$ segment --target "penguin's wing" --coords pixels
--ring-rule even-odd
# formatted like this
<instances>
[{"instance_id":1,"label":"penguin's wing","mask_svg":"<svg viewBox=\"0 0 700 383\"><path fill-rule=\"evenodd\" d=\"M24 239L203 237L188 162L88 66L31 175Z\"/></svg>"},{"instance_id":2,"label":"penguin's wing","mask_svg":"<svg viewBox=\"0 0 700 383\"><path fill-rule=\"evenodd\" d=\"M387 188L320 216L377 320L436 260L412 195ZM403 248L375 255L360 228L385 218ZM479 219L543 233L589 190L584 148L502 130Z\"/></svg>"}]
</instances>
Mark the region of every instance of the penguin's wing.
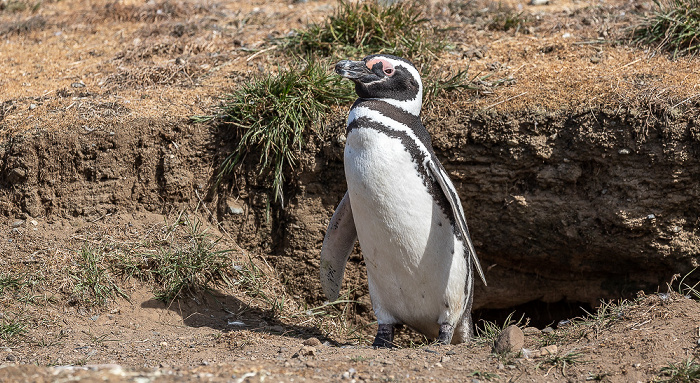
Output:
<instances>
[{"instance_id":1,"label":"penguin's wing","mask_svg":"<svg viewBox=\"0 0 700 383\"><path fill-rule=\"evenodd\" d=\"M485 276L472 243L461 203L457 193L453 185L444 168L437 159L433 157L433 159L428 161L428 166L434 178L440 186L452 209L456 224L464 239L467 245L467 249L474 263L475 267L485 286L487 286Z\"/></svg>"},{"instance_id":2,"label":"penguin's wing","mask_svg":"<svg viewBox=\"0 0 700 383\"><path fill-rule=\"evenodd\" d=\"M327 298L331 301L335 301L338 297L347 261L357 239L357 233L354 221L348 192L346 192L331 219L324 238L320 258L320 279L323 290Z\"/></svg>"}]
</instances>

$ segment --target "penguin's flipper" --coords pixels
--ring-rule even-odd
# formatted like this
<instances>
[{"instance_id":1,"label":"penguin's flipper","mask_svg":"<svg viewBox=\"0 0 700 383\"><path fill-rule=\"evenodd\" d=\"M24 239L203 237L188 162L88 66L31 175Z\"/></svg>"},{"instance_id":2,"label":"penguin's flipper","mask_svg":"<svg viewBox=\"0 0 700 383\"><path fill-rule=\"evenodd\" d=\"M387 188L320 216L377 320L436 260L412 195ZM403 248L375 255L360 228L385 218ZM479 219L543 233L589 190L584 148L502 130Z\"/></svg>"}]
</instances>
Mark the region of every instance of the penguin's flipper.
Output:
<instances>
[{"instance_id":1,"label":"penguin's flipper","mask_svg":"<svg viewBox=\"0 0 700 383\"><path fill-rule=\"evenodd\" d=\"M337 300L339 293L347 261L357 239L357 233L354 221L348 192L346 192L331 219L324 238L320 258L320 279L323 290L327 298L331 301Z\"/></svg>"},{"instance_id":2,"label":"penguin's flipper","mask_svg":"<svg viewBox=\"0 0 700 383\"><path fill-rule=\"evenodd\" d=\"M485 286L487 286L486 279L472 243L461 203L455 188L454 187L444 168L437 159L433 158L433 160L428 161L428 166L435 180L437 181L450 204L455 220L456 224L464 239L473 262L478 273Z\"/></svg>"}]
</instances>

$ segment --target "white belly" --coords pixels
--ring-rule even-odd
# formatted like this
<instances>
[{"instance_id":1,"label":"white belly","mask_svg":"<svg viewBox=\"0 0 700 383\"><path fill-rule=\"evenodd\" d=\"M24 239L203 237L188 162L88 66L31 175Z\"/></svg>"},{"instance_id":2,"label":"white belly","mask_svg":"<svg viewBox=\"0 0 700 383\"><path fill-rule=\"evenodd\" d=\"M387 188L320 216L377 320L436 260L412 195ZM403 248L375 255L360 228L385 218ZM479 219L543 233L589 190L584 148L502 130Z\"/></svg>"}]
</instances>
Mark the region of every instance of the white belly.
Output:
<instances>
[{"instance_id":1,"label":"white belly","mask_svg":"<svg viewBox=\"0 0 700 383\"><path fill-rule=\"evenodd\" d=\"M390 137L373 129L357 128L348 133L345 149L345 170L352 209L358 236L367 267L370 294L378 323L404 323L431 337L437 336L439 323L455 324L464 312L465 284L467 277L467 266L462 243L456 240L449 219L433 200L417 171L415 164L399 139Z\"/></svg>"}]
</instances>

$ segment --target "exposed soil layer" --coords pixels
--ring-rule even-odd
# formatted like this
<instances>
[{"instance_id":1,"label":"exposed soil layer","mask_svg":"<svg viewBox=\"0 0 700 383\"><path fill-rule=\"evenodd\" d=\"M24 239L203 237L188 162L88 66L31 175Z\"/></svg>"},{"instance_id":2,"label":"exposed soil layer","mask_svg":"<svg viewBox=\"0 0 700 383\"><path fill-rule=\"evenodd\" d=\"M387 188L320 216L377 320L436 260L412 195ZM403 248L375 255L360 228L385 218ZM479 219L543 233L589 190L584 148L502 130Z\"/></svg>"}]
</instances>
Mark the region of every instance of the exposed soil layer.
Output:
<instances>
[{"instance_id":1,"label":"exposed soil layer","mask_svg":"<svg viewBox=\"0 0 700 383\"><path fill-rule=\"evenodd\" d=\"M351 257L342 293L357 302L342 315L361 335L329 329L324 321L291 315L286 320L264 302L246 300L244 291L234 289L167 309L153 299L146 285L129 279L130 303L120 300L106 309L71 307L62 271L85 242L105 245L142 242L159 222L189 210L236 250L235 263L252 256L274 280L272 290L296 313L324 302L317 276L321 243L330 216L345 191L343 168L344 116L349 106L337 109L311 133L285 188L286 208L270 202L265 181L252 154L238 171L213 189L219 163L235 148L236 138L226 126L193 123L190 116L211 114L223 94L241 83L275 72L291 60L268 42L310 22L322 22L336 4L323 1L283 3L261 0L253 2L103 2L69 1L39 3L36 7L0 6L0 250L3 269L15 276L47 271L39 294L54 297L39 305L4 294L2 318L28 317L28 332L19 342L6 340L0 359L19 364L0 369L11 380L49 380L70 375L132 380L140 375L163 381L199 377L225 381L251 372L250 378L334 380L346 373L358 380L462 379L473 372L494 373L504 380L585 380L590 374L614 381L650 380L662 367L693 355L700 315L696 302L676 296L669 300L649 296L630 308L621 320L578 339L558 338L561 352L581 351L590 363L563 369L520 358L497 359L486 345L376 351L362 346L371 335L372 312L359 246ZM464 68L483 79L479 90L448 93L426 104L422 113L437 153L457 186L490 287L477 286L474 309L510 309L516 306L534 319L546 305L598 307L600 298L614 299L667 290L666 283L698 266L700 213L700 64L696 58L672 60L662 53L624 44L628 27L652 8L652 3L560 1L541 6L507 2L426 3L425 15L446 32L452 47L421 70L446 76ZM118 363L127 370L46 369L37 365ZM310 335L329 342L309 355L293 356ZM515 29L502 28L498 19L509 11L523 22ZM539 333L527 341L539 345L548 336ZM241 320L247 326L234 331L228 323Z\"/></svg>"}]
</instances>

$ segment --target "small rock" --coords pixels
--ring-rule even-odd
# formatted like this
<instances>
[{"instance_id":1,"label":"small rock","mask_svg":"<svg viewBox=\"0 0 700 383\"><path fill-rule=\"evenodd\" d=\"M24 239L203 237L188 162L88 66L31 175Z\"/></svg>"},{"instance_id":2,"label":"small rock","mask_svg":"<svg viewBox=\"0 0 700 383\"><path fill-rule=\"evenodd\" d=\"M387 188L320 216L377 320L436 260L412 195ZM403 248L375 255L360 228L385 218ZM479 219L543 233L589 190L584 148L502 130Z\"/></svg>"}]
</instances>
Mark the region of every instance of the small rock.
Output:
<instances>
[{"instance_id":1,"label":"small rock","mask_svg":"<svg viewBox=\"0 0 700 383\"><path fill-rule=\"evenodd\" d=\"M37 221L32 219L30 222L33 226L37 226L38 224L38 222Z\"/></svg>"},{"instance_id":2,"label":"small rock","mask_svg":"<svg viewBox=\"0 0 700 383\"><path fill-rule=\"evenodd\" d=\"M167 347L168 345L168 343L164 341L160 343L160 346L163 347Z\"/></svg>"},{"instance_id":3,"label":"small rock","mask_svg":"<svg viewBox=\"0 0 700 383\"><path fill-rule=\"evenodd\" d=\"M22 220L16 220L10 225L14 228L17 228L23 225L24 223L24 221Z\"/></svg>"},{"instance_id":4,"label":"small rock","mask_svg":"<svg viewBox=\"0 0 700 383\"><path fill-rule=\"evenodd\" d=\"M541 330L542 333L549 334L553 332L554 330L553 328L548 326Z\"/></svg>"},{"instance_id":5,"label":"small rock","mask_svg":"<svg viewBox=\"0 0 700 383\"><path fill-rule=\"evenodd\" d=\"M494 349L496 353L501 354L509 352L517 352L523 347L524 343L524 336L523 332L520 328L515 325L511 325L504 329L501 333L496 340L494 345Z\"/></svg>"},{"instance_id":6,"label":"small rock","mask_svg":"<svg viewBox=\"0 0 700 383\"><path fill-rule=\"evenodd\" d=\"M302 342L303 345L308 346L316 347L321 345L321 343L316 337L312 337L307 339Z\"/></svg>"},{"instance_id":7,"label":"small rock","mask_svg":"<svg viewBox=\"0 0 700 383\"><path fill-rule=\"evenodd\" d=\"M545 5L549 4L549 0L531 0L530 3L530 5Z\"/></svg>"},{"instance_id":8,"label":"small rock","mask_svg":"<svg viewBox=\"0 0 700 383\"><path fill-rule=\"evenodd\" d=\"M550 346L543 347L540 349L540 353L543 355L553 355L557 353L558 349L556 345L548 345Z\"/></svg>"},{"instance_id":9,"label":"small rock","mask_svg":"<svg viewBox=\"0 0 700 383\"><path fill-rule=\"evenodd\" d=\"M523 332L525 336L528 336L537 335L541 333L541 331L535 327L530 326L523 329Z\"/></svg>"},{"instance_id":10,"label":"small rock","mask_svg":"<svg viewBox=\"0 0 700 383\"><path fill-rule=\"evenodd\" d=\"M497 366L498 371L499 370L501 370L505 369L505 365L504 367L503 363L499 363Z\"/></svg>"},{"instance_id":11,"label":"small rock","mask_svg":"<svg viewBox=\"0 0 700 383\"><path fill-rule=\"evenodd\" d=\"M37 104L32 103L31 105L30 103L29 109L32 110L37 108Z\"/></svg>"},{"instance_id":12,"label":"small rock","mask_svg":"<svg viewBox=\"0 0 700 383\"><path fill-rule=\"evenodd\" d=\"M76 88L82 88L86 86L84 83L80 82L75 82L71 84L71 87Z\"/></svg>"},{"instance_id":13,"label":"small rock","mask_svg":"<svg viewBox=\"0 0 700 383\"><path fill-rule=\"evenodd\" d=\"M457 353L453 350L449 350L451 351L447 351L446 354L447 355L454 355Z\"/></svg>"},{"instance_id":14,"label":"small rock","mask_svg":"<svg viewBox=\"0 0 700 383\"><path fill-rule=\"evenodd\" d=\"M444 363L450 360L451 359L450 356L443 356L442 358L441 356L440 362L443 363Z\"/></svg>"},{"instance_id":15,"label":"small rock","mask_svg":"<svg viewBox=\"0 0 700 383\"><path fill-rule=\"evenodd\" d=\"M23 181L27 178L27 172L24 168L18 167L14 168L8 173L7 178L11 183L17 183Z\"/></svg>"},{"instance_id":16,"label":"small rock","mask_svg":"<svg viewBox=\"0 0 700 383\"><path fill-rule=\"evenodd\" d=\"M601 62L601 58L598 56L594 56L590 58L590 62L594 64L597 64Z\"/></svg>"},{"instance_id":17,"label":"small rock","mask_svg":"<svg viewBox=\"0 0 700 383\"><path fill-rule=\"evenodd\" d=\"M438 363L435 363L435 367L437 368L441 368L443 367L441 363L440 362L436 362Z\"/></svg>"},{"instance_id":18,"label":"small rock","mask_svg":"<svg viewBox=\"0 0 700 383\"><path fill-rule=\"evenodd\" d=\"M7 355L5 359L10 362L12 362L16 361L16 357L12 354L8 354L10 355Z\"/></svg>"},{"instance_id":19,"label":"small rock","mask_svg":"<svg viewBox=\"0 0 700 383\"><path fill-rule=\"evenodd\" d=\"M303 346L300 350L296 355L299 356L313 356L316 354L316 350L314 347L310 346Z\"/></svg>"},{"instance_id":20,"label":"small rock","mask_svg":"<svg viewBox=\"0 0 700 383\"><path fill-rule=\"evenodd\" d=\"M235 199L229 198L226 201L226 205L227 211L231 214L236 215L243 214L244 212L243 208L237 203Z\"/></svg>"},{"instance_id":21,"label":"small rock","mask_svg":"<svg viewBox=\"0 0 700 383\"><path fill-rule=\"evenodd\" d=\"M522 355L525 359L529 359L541 356L541 354L540 350L532 350L523 348L522 351Z\"/></svg>"},{"instance_id":22,"label":"small rock","mask_svg":"<svg viewBox=\"0 0 700 383\"><path fill-rule=\"evenodd\" d=\"M617 152L622 155L627 155L631 153L629 149L621 149Z\"/></svg>"}]
</instances>

